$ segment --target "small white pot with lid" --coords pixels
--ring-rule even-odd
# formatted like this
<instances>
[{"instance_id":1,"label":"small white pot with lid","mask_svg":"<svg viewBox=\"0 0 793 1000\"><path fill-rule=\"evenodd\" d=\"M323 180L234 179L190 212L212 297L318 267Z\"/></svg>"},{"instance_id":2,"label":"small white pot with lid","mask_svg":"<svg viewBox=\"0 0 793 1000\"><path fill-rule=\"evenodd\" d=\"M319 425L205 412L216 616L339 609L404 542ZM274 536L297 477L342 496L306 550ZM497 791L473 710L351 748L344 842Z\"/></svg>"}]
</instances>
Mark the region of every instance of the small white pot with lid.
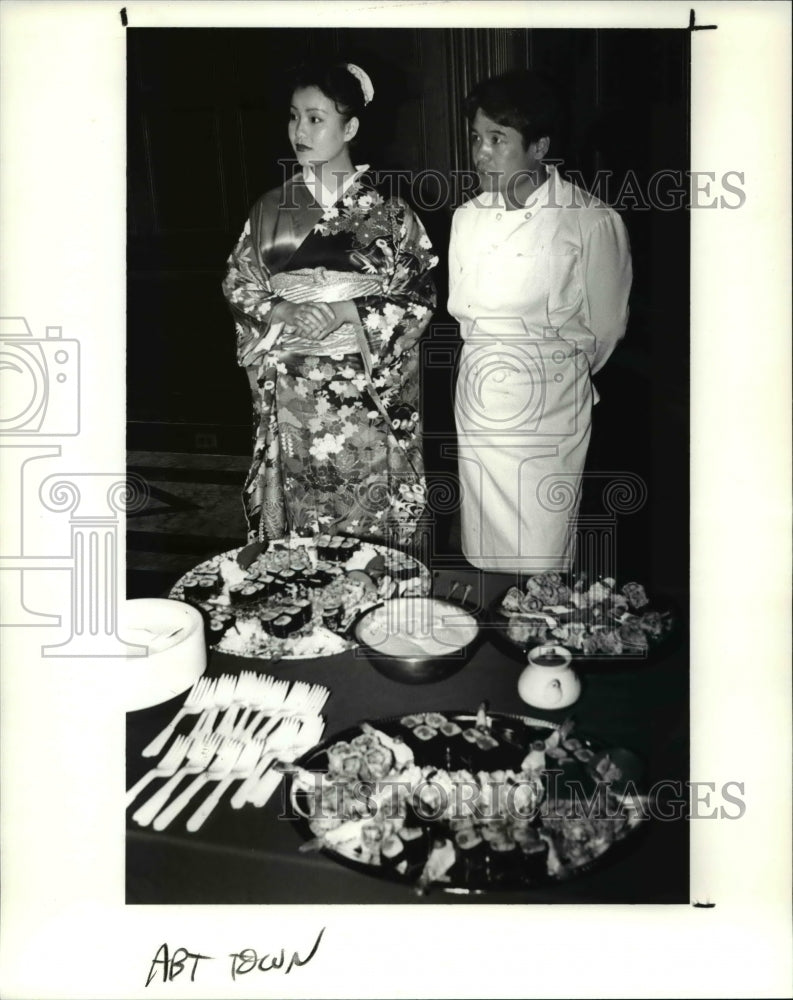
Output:
<instances>
[{"instance_id":1,"label":"small white pot with lid","mask_svg":"<svg viewBox=\"0 0 793 1000\"><path fill-rule=\"evenodd\" d=\"M546 709L561 709L576 702L581 692L581 682L571 665L572 655L565 647L551 644L535 647L528 654L528 665L521 674L518 681L518 692L522 700L534 707Z\"/></svg>"}]
</instances>

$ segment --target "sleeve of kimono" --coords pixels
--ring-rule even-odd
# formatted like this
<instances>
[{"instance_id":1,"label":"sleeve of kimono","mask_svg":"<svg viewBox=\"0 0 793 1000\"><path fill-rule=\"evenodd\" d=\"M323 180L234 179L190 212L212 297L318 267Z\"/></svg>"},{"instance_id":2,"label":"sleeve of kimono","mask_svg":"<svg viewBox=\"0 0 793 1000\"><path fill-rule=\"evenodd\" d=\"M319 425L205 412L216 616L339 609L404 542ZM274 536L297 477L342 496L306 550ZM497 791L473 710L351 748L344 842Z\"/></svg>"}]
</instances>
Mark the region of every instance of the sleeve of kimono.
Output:
<instances>
[{"instance_id":1,"label":"sleeve of kimono","mask_svg":"<svg viewBox=\"0 0 793 1000\"><path fill-rule=\"evenodd\" d=\"M282 324L271 324L270 319L273 306L279 299L271 290L266 276L258 264L251 237L250 220L248 220L239 239L228 260L228 268L222 287L235 321L237 341L237 359L239 364L245 366L255 363L255 356L265 345L268 333L277 334Z\"/></svg>"},{"instance_id":2,"label":"sleeve of kimono","mask_svg":"<svg viewBox=\"0 0 793 1000\"><path fill-rule=\"evenodd\" d=\"M391 237L378 241L380 272L385 279L383 294L358 298L355 302L372 357L373 372L388 367L417 342L429 323L437 302L436 290L431 272L438 262L422 223L406 203L395 198L391 204L392 216Z\"/></svg>"},{"instance_id":3,"label":"sleeve of kimono","mask_svg":"<svg viewBox=\"0 0 793 1000\"><path fill-rule=\"evenodd\" d=\"M589 326L595 338L594 356L589 366L593 374L602 368L625 333L628 319L628 302L632 281L632 266L629 239L624 223L616 212L610 211L602 216L588 234L584 242L581 260L585 295L589 313Z\"/></svg>"}]
</instances>

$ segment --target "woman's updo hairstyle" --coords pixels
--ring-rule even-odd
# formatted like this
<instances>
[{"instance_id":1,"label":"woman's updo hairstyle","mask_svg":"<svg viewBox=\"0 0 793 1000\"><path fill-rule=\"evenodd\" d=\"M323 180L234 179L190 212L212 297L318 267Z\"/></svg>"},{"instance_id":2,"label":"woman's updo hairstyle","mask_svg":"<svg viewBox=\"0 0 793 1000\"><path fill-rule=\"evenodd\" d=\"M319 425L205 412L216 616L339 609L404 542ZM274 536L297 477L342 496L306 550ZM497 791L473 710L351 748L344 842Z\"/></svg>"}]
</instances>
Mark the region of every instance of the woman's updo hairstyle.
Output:
<instances>
[{"instance_id":1,"label":"woman's updo hairstyle","mask_svg":"<svg viewBox=\"0 0 793 1000\"><path fill-rule=\"evenodd\" d=\"M545 76L526 70L510 72L484 80L475 86L465 99L464 108L468 122L472 123L478 109L494 122L519 131L522 135L524 148L547 135L551 140L557 136L561 123L562 107L553 85Z\"/></svg>"},{"instance_id":2,"label":"woman's updo hairstyle","mask_svg":"<svg viewBox=\"0 0 793 1000\"><path fill-rule=\"evenodd\" d=\"M325 63L317 61L301 64L291 75L291 94L300 89L316 87L332 102L346 123L355 116L362 122L366 102L363 87L357 76L347 68L347 63L341 62Z\"/></svg>"}]
</instances>

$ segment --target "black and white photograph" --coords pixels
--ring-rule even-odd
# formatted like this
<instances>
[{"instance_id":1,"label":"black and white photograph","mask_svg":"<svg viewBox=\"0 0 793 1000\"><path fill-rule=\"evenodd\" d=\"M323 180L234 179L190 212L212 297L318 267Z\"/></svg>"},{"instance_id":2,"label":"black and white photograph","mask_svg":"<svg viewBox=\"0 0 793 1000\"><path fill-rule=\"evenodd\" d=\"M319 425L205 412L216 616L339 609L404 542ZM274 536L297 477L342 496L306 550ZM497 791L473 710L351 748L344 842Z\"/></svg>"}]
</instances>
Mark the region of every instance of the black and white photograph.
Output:
<instances>
[{"instance_id":1,"label":"black and white photograph","mask_svg":"<svg viewBox=\"0 0 793 1000\"><path fill-rule=\"evenodd\" d=\"M129 715L128 903L684 902L688 900L688 703L689 31L640 29L139 29L128 27L127 467L149 499L127 518L127 598L183 600L209 640L205 672L183 673L189 694ZM741 204L740 180L726 176L710 196ZM164 741L155 738L178 710L181 717ZM281 747L295 766L280 776Z\"/></svg>"},{"instance_id":2,"label":"black and white photograph","mask_svg":"<svg viewBox=\"0 0 793 1000\"><path fill-rule=\"evenodd\" d=\"M3 464L2 626L4 927L0 948L4 996L32 996L529 996L671 996L778 996L790 979L789 651L789 448L789 316L781 311L789 266L789 149L778 144L790 110L790 14L779 4L289 3L11 4L5 12L3 257L8 278L0 310L0 458ZM746 956L729 974L723 954Z\"/></svg>"}]
</instances>

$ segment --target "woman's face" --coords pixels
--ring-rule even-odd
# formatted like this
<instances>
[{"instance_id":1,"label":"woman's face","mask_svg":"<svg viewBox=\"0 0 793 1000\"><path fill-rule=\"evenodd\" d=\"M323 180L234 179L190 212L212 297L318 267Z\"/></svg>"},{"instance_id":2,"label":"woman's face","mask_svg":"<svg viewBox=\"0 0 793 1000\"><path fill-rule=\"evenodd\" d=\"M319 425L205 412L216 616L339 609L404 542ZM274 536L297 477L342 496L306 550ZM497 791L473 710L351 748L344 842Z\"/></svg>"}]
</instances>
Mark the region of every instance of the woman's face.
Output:
<instances>
[{"instance_id":1,"label":"woman's face","mask_svg":"<svg viewBox=\"0 0 793 1000\"><path fill-rule=\"evenodd\" d=\"M296 90L292 97L288 134L299 163L303 165L311 164L316 165L343 166L349 159L347 144L357 132L358 118L352 118L346 122L331 100L314 86Z\"/></svg>"},{"instance_id":2,"label":"woman's face","mask_svg":"<svg viewBox=\"0 0 793 1000\"><path fill-rule=\"evenodd\" d=\"M480 108L476 113L470 129L472 159L484 190L505 193L522 187L521 178L528 179L529 174L543 173L542 160L548 149L548 138L541 138L524 149L523 138L519 131L509 126L498 124L488 117Z\"/></svg>"}]
</instances>

